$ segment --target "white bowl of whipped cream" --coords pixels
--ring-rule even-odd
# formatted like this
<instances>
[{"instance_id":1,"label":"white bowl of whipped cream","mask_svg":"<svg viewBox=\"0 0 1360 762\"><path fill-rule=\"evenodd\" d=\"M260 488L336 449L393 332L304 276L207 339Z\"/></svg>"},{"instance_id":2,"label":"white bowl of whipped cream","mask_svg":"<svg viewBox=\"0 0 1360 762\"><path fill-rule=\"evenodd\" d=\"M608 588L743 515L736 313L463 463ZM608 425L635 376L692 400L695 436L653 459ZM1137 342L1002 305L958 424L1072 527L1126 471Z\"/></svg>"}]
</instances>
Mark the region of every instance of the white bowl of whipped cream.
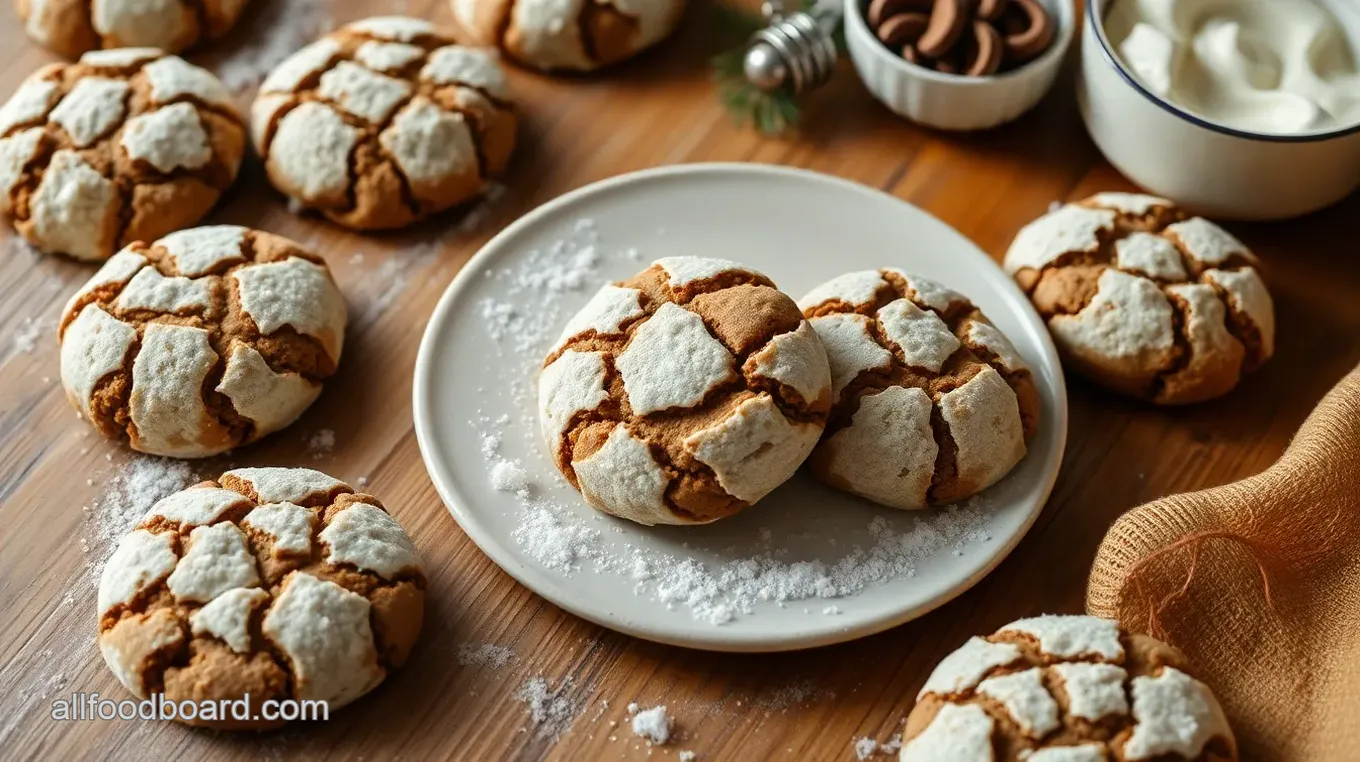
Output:
<instances>
[{"instance_id":1,"label":"white bowl of whipped cream","mask_svg":"<svg viewBox=\"0 0 1360 762\"><path fill-rule=\"evenodd\" d=\"M1355 0L1088 0L1078 90L1082 113L1093 139L1111 163L1140 186L1208 215L1238 219L1277 219L1298 216L1332 204L1360 187L1360 3Z\"/></svg>"}]
</instances>

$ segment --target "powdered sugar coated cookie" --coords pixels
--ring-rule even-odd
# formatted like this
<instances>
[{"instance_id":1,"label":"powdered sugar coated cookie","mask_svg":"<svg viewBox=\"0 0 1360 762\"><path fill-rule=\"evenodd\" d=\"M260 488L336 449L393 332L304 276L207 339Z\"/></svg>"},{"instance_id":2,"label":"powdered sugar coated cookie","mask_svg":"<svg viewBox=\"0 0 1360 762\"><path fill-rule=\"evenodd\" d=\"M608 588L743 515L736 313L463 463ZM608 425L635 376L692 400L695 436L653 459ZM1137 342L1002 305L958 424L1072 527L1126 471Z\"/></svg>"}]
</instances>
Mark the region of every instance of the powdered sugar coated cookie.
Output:
<instances>
[{"instance_id":1,"label":"powdered sugar coated cookie","mask_svg":"<svg viewBox=\"0 0 1360 762\"><path fill-rule=\"evenodd\" d=\"M685 0L615 0L609 3L598 3L585 0L506 0L502 2L483 2L479 0L450 0L455 20L462 31L480 44L499 47L512 59L527 66L544 70L588 71L622 61L659 42L674 30L686 6Z\"/></svg>"},{"instance_id":2,"label":"powdered sugar coated cookie","mask_svg":"<svg viewBox=\"0 0 1360 762\"><path fill-rule=\"evenodd\" d=\"M811 460L813 472L829 484L891 507L912 509L963 499L988 487L1006 475L1026 452L1026 439L1034 434L1038 417L1038 397L1030 371L1006 337L963 296L935 282L893 269L850 272L813 289L798 303L822 341L831 364L833 405L827 431Z\"/></svg>"},{"instance_id":3,"label":"powdered sugar coated cookie","mask_svg":"<svg viewBox=\"0 0 1360 762\"><path fill-rule=\"evenodd\" d=\"M281 699L324 700L335 710L366 693L404 662L422 627L425 578L413 542L375 497L354 492L348 485L307 469L262 468L233 471L160 500L122 541L104 568L98 590L99 648L108 666L129 691L142 698L161 692L170 700L239 700L249 695L250 709L243 718L224 714L181 721L223 729L259 729L283 724L258 715L262 702Z\"/></svg>"},{"instance_id":4,"label":"powdered sugar coated cookie","mask_svg":"<svg viewBox=\"0 0 1360 762\"><path fill-rule=\"evenodd\" d=\"M1256 269L1257 259L1240 241L1212 222L1187 215L1168 200L1139 194L1103 193L1048 213L1019 231L1004 262L1046 321L1068 365L1114 390L1161 404L1191 403L1219 396L1234 388L1242 375L1256 369L1273 354L1275 322L1272 300Z\"/></svg>"},{"instance_id":5,"label":"powdered sugar coated cookie","mask_svg":"<svg viewBox=\"0 0 1360 762\"><path fill-rule=\"evenodd\" d=\"M114 256L68 302L60 327L62 384L82 416L107 436L126 440L134 449L154 454L189 458L210 456L255 440L291 424L315 399L340 360L346 321L346 306L323 261L287 239L237 226L211 226L179 231L150 244L135 243Z\"/></svg>"},{"instance_id":6,"label":"powdered sugar coated cookie","mask_svg":"<svg viewBox=\"0 0 1360 762\"><path fill-rule=\"evenodd\" d=\"M31 38L69 59L91 50L148 47L175 53L195 45L203 40L223 36L234 26L247 0L15 0L16 10Z\"/></svg>"},{"instance_id":7,"label":"powdered sugar coated cookie","mask_svg":"<svg viewBox=\"0 0 1360 762\"><path fill-rule=\"evenodd\" d=\"M1182 653L1150 636L1128 633L1112 621L1086 616L1048 615L1016 621L985 638L975 637L940 663L922 689L906 724L900 758L904 762L1107 762L1111 760L1193 760L1197 762L1236 762L1236 742L1223 712L1209 687L1192 677Z\"/></svg>"},{"instance_id":8,"label":"powdered sugar coated cookie","mask_svg":"<svg viewBox=\"0 0 1360 762\"><path fill-rule=\"evenodd\" d=\"M507 83L492 51L456 45L425 21L402 17L376 17L352 23L294 53L267 76L251 109L252 136L272 184L302 207L314 209L341 224L360 229L398 228L475 197L488 179L504 170L514 146L516 121Z\"/></svg>"},{"instance_id":9,"label":"powdered sugar coated cookie","mask_svg":"<svg viewBox=\"0 0 1360 762\"><path fill-rule=\"evenodd\" d=\"M738 264L716 259L678 257L663 259L629 280L604 286L568 324L539 378L539 408L543 433L558 468L595 508L645 524L696 524L721 519L762 498L795 472L820 436L830 402L831 379L823 347L794 304L764 276Z\"/></svg>"},{"instance_id":10,"label":"powdered sugar coated cookie","mask_svg":"<svg viewBox=\"0 0 1360 762\"><path fill-rule=\"evenodd\" d=\"M151 240L199 221L235 180L244 148L244 124L221 83L208 72L155 49L131 48L86 53L77 63L48 65L26 79L0 110L0 211L9 217L20 234L40 250L87 260L103 260L134 240Z\"/></svg>"}]
</instances>

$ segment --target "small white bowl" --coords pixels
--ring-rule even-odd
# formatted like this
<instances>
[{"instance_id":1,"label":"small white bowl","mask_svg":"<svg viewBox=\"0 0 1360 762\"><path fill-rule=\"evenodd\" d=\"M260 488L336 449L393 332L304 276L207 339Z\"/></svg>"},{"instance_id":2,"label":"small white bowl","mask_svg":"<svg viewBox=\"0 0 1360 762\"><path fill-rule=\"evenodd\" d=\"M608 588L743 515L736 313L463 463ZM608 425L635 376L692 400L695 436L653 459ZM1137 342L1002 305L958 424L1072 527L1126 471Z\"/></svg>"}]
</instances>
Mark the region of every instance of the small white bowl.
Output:
<instances>
[{"instance_id":1,"label":"small white bowl","mask_svg":"<svg viewBox=\"0 0 1360 762\"><path fill-rule=\"evenodd\" d=\"M910 63L891 52L880 43L868 26L864 16L868 0L845 0L844 26L848 50L857 71L871 93L894 112L912 121L938 129L962 131L988 129L1014 120L1035 106L1052 86L1074 33L1074 13L1071 0L1041 0L1058 24L1053 43L1043 55L1016 70L995 76L975 77L945 74Z\"/></svg>"},{"instance_id":2,"label":"small white bowl","mask_svg":"<svg viewBox=\"0 0 1360 762\"><path fill-rule=\"evenodd\" d=\"M1360 186L1360 123L1324 133L1287 136L1252 133L1212 123L1150 93L1125 69L1105 33L1103 20L1112 0L1087 0L1078 86L1079 106L1091 137L1110 162L1126 176L1149 191L1178 202L1204 215L1225 219L1260 220L1289 218L1312 212L1336 202Z\"/></svg>"}]
</instances>

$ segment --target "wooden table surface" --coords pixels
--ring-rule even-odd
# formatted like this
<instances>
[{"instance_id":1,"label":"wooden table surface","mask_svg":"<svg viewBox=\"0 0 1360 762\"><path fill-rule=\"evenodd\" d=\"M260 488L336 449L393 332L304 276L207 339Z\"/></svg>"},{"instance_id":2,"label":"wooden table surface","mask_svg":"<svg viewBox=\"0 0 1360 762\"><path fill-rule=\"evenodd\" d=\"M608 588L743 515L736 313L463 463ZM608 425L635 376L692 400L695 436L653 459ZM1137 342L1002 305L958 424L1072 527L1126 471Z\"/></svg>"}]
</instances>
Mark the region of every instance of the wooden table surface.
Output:
<instances>
[{"instance_id":1,"label":"wooden table surface","mask_svg":"<svg viewBox=\"0 0 1360 762\"><path fill-rule=\"evenodd\" d=\"M1071 378L1071 426L1065 462L1053 496L1027 537L1001 566L969 592L919 621L855 642L803 652L767 655L711 654L644 642L577 620L520 586L484 557L447 514L425 474L413 431L409 396L418 341L434 303L459 268L490 236L527 210L573 188L628 171L678 162L745 161L794 165L852 179L908 200L950 223L998 259L1017 230L1057 200L1131 186L1103 161L1084 133L1073 98L1071 67L1040 109L1008 127L970 137L935 133L901 122L872 100L847 65L830 86L806 100L806 127L796 139L772 140L732 125L716 101L706 63L714 48L710 7L699 1L675 39L649 55L596 77L559 79L513 72L524 120L516 161L497 199L398 234L362 236L289 212L250 156L234 189L207 221L248 225L293 237L327 256L352 309L345 363L316 405L293 427L232 456L231 463L312 466L352 481L363 475L413 537L430 571L426 626L410 662L370 695L325 722L262 735L216 734L168 723L52 721L51 700L74 691L127 697L96 653L93 564L113 550L99 535L97 506L115 475L137 456L100 438L76 419L59 386L55 322L65 298L93 272L90 266L34 253L6 232L0 248L0 612L0 755L9 758L229 759L315 757L610 760L675 759L683 748L702 760L855 759L853 742L867 736L884 742L899 731L917 690L937 660L968 638L1024 615L1082 610L1087 570L1104 530L1121 511L1161 495L1222 484L1261 470L1277 456L1311 407L1360 357L1360 255L1356 250L1357 196L1318 215L1282 224L1229 226L1262 256L1279 314L1278 356L1225 399L1187 409L1161 410L1123 400ZM27 41L13 19L0 26L0 96L52 55ZM678 726L670 746L649 749L625 727L628 702L667 705ZM193 60L210 62L267 35L288 35L283 10L258 1L249 24ZM557 689L564 733L534 722L518 691L535 676ZM393 10L393 2L277 0L335 23ZM515 657L504 667L459 665L458 646L486 643L508 646ZM445 0L413 0L397 10L447 23ZM307 441L322 429L335 431L334 451L308 452ZM230 462L221 458L195 465L215 474Z\"/></svg>"}]
</instances>

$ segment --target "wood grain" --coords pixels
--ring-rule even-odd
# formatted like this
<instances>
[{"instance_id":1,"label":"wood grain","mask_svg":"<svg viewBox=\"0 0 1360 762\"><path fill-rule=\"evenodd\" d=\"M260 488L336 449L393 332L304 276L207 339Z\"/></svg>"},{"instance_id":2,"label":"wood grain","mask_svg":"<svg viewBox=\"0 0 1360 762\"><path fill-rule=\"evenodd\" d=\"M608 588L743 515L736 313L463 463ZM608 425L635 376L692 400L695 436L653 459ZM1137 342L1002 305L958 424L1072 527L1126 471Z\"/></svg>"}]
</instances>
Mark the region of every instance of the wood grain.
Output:
<instances>
[{"instance_id":1,"label":"wood grain","mask_svg":"<svg viewBox=\"0 0 1360 762\"><path fill-rule=\"evenodd\" d=\"M78 690L125 697L96 652L92 562L108 553L86 513L130 455L78 423L59 385L54 323L65 297L92 273L89 267L32 252L7 237L0 253L0 611L0 748L6 758L194 759L317 758L664 760L693 749L701 760L854 759L853 740L894 735L932 665L966 638L1027 614L1080 611L1087 569L1104 530L1123 510L1160 495L1225 483L1260 470L1277 456L1310 408L1360 357L1360 259L1354 244L1360 197L1292 223L1230 226L1262 256L1280 315L1277 357L1226 399L1186 409L1159 410L1123 400L1071 379L1071 432L1063 471L1049 504L1017 551L973 590L921 620L858 642L804 652L760 656L711 654L646 643L582 622L520 587L483 556L450 519L424 473L410 421L410 388L417 343L433 304L459 268L495 231L534 206L588 182L633 170L676 162L751 161L802 166L865 183L922 206L999 258L1017 229L1057 200L1131 186L1104 163L1085 135L1072 100L1071 69L1039 109L1012 126L968 137L929 132L901 122L872 100L847 66L830 86L806 100L806 129L794 139L769 140L732 125L716 103L705 64L713 49L709 8L699 3L674 41L601 77L556 79L514 72L525 120L520 147L503 195L488 204L452 213L406 232L364 237L288 212L253 160L211 221L245 224L292 237L326 255L351 303L352 327L342 371L300 423L261 444L200 465L211 473L234 463L311 465L352 481L363 475L410 532L429 566L431 593L424 636L407 667L331 721L264 735L216 735L167 723L51 721L51 700ZM575 720L557 737L539 733L515 693L534 676L556 687ZM0 29L0 92L7 96L27 73L51 58L10 23ZM625 728L627 703L666 704L678 723L678 739L667 748L649 749ZM459 666L456 649L462 643L507 645L517 654L504 669ZM390 2L335 1L335 22L394 11ZM315 459L305 451L308 437L324 427L337 435L336 451ZM216 55L268 29L264 12L216 47ZM439 0L405 3L404 12L447 23L447 5ZM33 320L43 329L35 349L23 351Z\"/></svg>"}]
</instances>

